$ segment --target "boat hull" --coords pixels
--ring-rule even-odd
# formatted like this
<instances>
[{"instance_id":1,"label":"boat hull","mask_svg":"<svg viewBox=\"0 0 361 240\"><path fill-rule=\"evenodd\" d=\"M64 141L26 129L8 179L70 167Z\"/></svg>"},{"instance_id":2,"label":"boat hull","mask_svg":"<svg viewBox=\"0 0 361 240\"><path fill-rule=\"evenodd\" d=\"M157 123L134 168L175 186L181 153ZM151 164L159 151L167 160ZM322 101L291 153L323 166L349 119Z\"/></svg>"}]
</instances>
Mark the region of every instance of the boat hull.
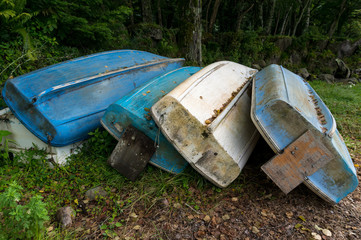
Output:
<instances>
[{"instance_id":1,"label":"boat hull","mask_svg":"<svg viewBox=\"0 0 361 240\"><path fill-rule=\"evenodd\" d=\"M284 149L307 131L311 131L317 142L321 143L331 152L334 157L324 166L311 175L306 177L304 183L317 194L330 203L337 203L348 194L352 192L357 186L358 182L355 169L350 156L341 136L336 128L336 123L330 111L309 84L297 75L278 65L271 65L257 73L253 82L253 91L251 117L256 126L263 137L268 143L275 153L281 153Z\"/></svg>"},{"instance_id":2,"label":"boat hull","mask_svg":"<svg viewBox=\"0 0 361 240\"><path fill-rule=\"evenodd\" d=\"M155 104L150 110L153 118L166 137L190 164L196 170L211 182L220 187L226 187L237 178L246 162L258 138L258 133L249 116L251 97L251 90L248 83L256 70L232 62L224 61L209 65L189 78Z\"/></svg>"},{"instance_id":3,"label":"boat hull","mask_svg":"<svg viewBox=\"0 0 361 240\"><path fill-rule=\"evenodd\" d=\"M6 103L19 120L34 134L43 141L54 146L64 146L87 138L89 132L100 126L100 120L109 105L138 86L157 76L182 66L184 59L172 59L141 51L127 50L119 50L95 54L75 59L54 65L8 80L3 90L3 96Z\"/></svg>"},{"instance_id":4,"label":"boat hull","mask_svg":"<svg viewBox=\"0 0 361 240\"><path fill-rule=\"evenodd\" d=\"M15 141L13 142L9 142L8 149L9 147L9 151L15 152L19 152L28 150L34 148L34 145L40 149L42 149L46 152L49 159L51 158L58 164L62 165L66 163L69 156L77 152L85 141L78 142L66 146L60 147L52 147L42 141L29 131L12 113L9 108L0 110L0 130L6 130L12 133L5 138Z\"/></svg>"},{"instance_id":5,"label":"boat hull","mask_svg":"<svg viewBox=\"0 0 361 240\"><path fill-rule=\"evenodd\" d=\"M202 68L196 67L183 67L185 68L180 68L155 78L142 86L134 90L113 104L109 106L101 120L102 124L107 131L118 140L120 139L125 129L131 125L136 128L154 141L157 147L156 151L150 160L150 163L162 169L175 174L180 173L184 170L188 163L166 139L152 119L149 112L152 105L170 91Z\"/></svg>"}]
</instances>

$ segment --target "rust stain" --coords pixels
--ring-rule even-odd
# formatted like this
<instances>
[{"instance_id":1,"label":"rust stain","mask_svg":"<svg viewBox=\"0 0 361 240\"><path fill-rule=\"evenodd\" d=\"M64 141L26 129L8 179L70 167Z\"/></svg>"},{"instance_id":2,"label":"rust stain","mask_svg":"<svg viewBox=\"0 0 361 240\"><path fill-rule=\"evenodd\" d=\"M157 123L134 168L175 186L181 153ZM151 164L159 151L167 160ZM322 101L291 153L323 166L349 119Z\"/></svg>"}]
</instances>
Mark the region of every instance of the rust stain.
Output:
<instances>
[{"instance_id":1,"label":"rust stain","mask_svg":"<svg viewBox=\"0 0 361 240\"><path fill-rule=\"evenodd\" d=\"M152 118L149 114L148 116L149 112L148 114L144 114L144 116L147 120L151 121L149 120L152 120Z\"/></svg>"},{"instance_id":2,"label":"rust stain","mask_svg":"<svg viewBox=\"0 0 361 240\"><path fill-rule=\"evenodd\" d=\"M239 86L235 92L234 90L231 94L231 97L227 99L227 101L223 104L222 105L219 109L215 109L213 110L214 114L208 119L205 122L205 124L209 125L210 124L215 120L217 116L221 114L222 112L235 97L244 87L252 78L253 77L249 77L240 87ZM202 96L199 97L202 99Z\"/></svg>"},{"instance_id":3,"label":"rust stain","mask_svg":"<svg viewBox=\"0 0 361 240\"><path fill-rule=\"evenodd\" d=\"M321 108L318 105L318 101L313 94L313 93L310 89L309 91L309 96L312 100L313 105L314 104L317 116L317 118L320 124L322 125L326 125L327 123L326 119L323 113L322 112ZM321 128L323 132L327 132L327 129L324 127Z\"/></svg>"}]
</instances>

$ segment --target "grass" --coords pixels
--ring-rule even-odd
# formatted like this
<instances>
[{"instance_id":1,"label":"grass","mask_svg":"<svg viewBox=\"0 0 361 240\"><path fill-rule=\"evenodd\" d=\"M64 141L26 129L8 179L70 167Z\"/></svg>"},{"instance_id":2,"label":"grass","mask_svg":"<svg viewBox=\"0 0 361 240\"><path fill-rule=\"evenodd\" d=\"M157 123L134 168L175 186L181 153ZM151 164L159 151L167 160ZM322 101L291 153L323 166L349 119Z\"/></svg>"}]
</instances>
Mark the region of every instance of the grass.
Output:
<instances>
[{"instance_id":1,"label":"grass","mask_svg":"<svg viewBox=\"0 0 361 240\"><path fill-rule=\"evenodd\" d=\"M124 232L129 221L129 217L136 205L144 209L143 214L147 214L155 205L159 201L166 198L169 203L170 211L179 203L184 204L196 212L201 211L200 206L216 201L217 197L224 191L212 185L190 167L182 174L175 176L152 166L148 166L139 180L132 182L119 174L105 162L117 142L105 131L98 130L92 133L92 137L80 153L71 157L65 166L54 168L50 167L43 151L36 149L17 155L11 160L0 159L0 192L4 191L7 183L15 181L24 188L22 202L25 202L38 193L43 196L51 219L47 224L48 230L44 239L70 239L79 238L99 232L105 237L112 238L118 236L119 232ZM312 86L328 106L336 119L340 131L353 156L360 157L361 121L361 84L353 86L345 85L331 85L318 81L312 81ZM59 227L56 220L56 212L59 208L68 205L72 206L85 220L91 219L87 229L77 226L67 230ZM79 202L83 201L86 191L97 186L101 186L108 192L108 196L89 203L87 207L87 214L83 214L82 210L79 206ZM248 184L241 176L229 187L230 191L241 194L244 187ZM202 196L207 192L207 198Z\"/></svg>"},{"instance_id":2,"label":"grass","mask_svg":"<svg viewBox=\"0 0 361 240\"><path fill-rule=\"evenodd\" d=\"M332 113L336 121L338 129L343 137L345 142L351 153L350 155L361 154L361 88L361 84L351 85L339 84L335 84L331 85L321 81L314 81L310 84L320 96Z\"/></svg>"}]
</instances>

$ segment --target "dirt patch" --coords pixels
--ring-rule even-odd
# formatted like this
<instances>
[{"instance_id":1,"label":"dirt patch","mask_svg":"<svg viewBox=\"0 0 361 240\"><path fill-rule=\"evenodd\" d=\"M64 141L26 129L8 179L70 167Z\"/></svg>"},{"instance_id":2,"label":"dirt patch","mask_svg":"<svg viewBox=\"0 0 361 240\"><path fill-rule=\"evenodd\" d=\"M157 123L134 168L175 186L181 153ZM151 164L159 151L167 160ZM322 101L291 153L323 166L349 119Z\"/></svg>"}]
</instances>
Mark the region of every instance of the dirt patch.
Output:
<instances>
[{"instance_id":1,"label":"dirt patch","mask_svg":"<svg viewBox=\"0 0 361 240\"><path fill-rule=\"evenodd\" d=\"M202 189L191 183L186 195L182 196L177 189L156 199L151 200L151 207L142 200L121 212L112 222L122 222L120 227L112 229L113 239L312 239L318 235L323 239L361 239L361 210L360 187L336 205L330 205L316 195L302 184L286 196L260 169L260 166L274 154L263 140L260 140L248 163L239 178L227 188L221 190L208 183ZM76 223L72 228L75 230L80 229L78 237L82 239L100 239L105 237L109 231L100 228L101 224L108 222L110 217L105 214L109 207L105 198L103 210L99 213L93 212L97 207L95 202L86 203L86 211L78 212ZM356 164L361 164L361 155L354 158ZM127 192L116 192L126 199ZM361 180L361 172L359 167L357 171L359 180ZM190 170L192 174L197 174L194 170Z\"/></svg>"}]
</instances>

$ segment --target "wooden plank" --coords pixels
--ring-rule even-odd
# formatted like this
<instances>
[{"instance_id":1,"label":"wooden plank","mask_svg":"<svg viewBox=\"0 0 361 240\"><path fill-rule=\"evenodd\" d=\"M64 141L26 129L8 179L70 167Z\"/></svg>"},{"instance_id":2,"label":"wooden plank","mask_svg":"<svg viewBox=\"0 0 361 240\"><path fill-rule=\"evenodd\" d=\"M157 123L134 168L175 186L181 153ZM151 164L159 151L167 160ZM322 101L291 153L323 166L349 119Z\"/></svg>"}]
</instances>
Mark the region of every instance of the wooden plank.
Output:
<instances>
[{"instance_id":1,"label":"wooden plank","mask_svg":"<svg viewBox=\"0 0 361 240\"><path fill-rule=\"evenodd\" d=\"M307 131L296 140L284 149L283 153L277 155L261 167L261 168L283 192L286 194L303 182L306 177L311 175L335 157L333 155L320 141L316 141L314 136L311 131Z\"/></svg>"},{"instance_id":2,"label":"wooden plank","mask_svg":"<svg viewBox=\"0 0 361 240\"><path fill-rule=\"evenodd\" d=\"M108 163L120 173L129 179L133 181L138 177L145 167L154 153L156 149L153 141L141 132L132 126L129 126L125 131L111 155L109 159L108 158Z\"/></svg>"}]
</instances>

